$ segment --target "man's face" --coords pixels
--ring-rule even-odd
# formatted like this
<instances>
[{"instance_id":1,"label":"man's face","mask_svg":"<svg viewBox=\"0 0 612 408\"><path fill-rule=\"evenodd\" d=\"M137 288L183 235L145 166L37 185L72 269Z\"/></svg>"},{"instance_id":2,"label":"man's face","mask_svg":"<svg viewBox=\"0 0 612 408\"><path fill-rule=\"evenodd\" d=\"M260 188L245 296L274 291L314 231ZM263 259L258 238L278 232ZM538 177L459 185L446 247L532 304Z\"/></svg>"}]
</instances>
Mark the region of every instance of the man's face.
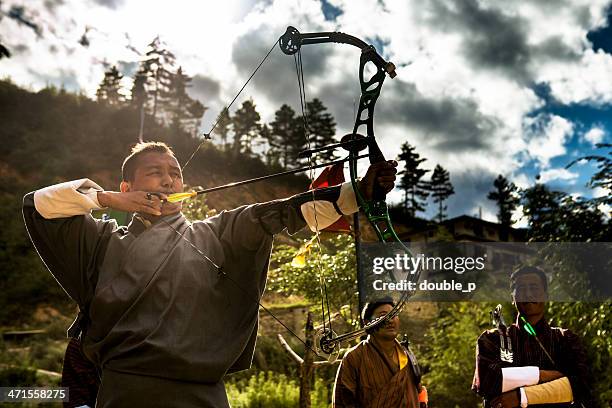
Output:
<instances>
[{"instance_id":1,"label":"man's face","mask_svg":"<svg viewBox=\"0 0 612 408\"><path fill-rule=\"evenodd\" d=\"M514 303L521 314L528 316L535 316L544 313L545 302L547 299L547 292L540 276L536 274L531 273L529 274L521 275L516 278L515 288L512 294Z\"/></svg>"},{"instance_id":2,"label":"man's face","mask_svg":"<svg viewBox=\"0 0 612 408\"><path fill-rule=\"evenodd\" d=\"M156 192L163 193L167 195L175 193L183 192L183 182L181 169L176 158L169 154L165 153L150 152L142 154L138 159L133 181L122 182L121 191L137 191ZM180 211L181 207L180 203L173 204L165 203L162 208L162 215L170 214Z\"/></svg>"},{"instance_id":3,"label":"man's face","mask_svg":"<svg viewBox=\"0 0 612 408\"><path fill-rule=\"evenodd\" d=\"M159 192L167 194L177 193L183 191L183 183L181 170L176 158L169 154L163 153L150 152L142 155L138 159L133 181L129 182L131 191L138 191Z\"/></svg>"},{"instance_id":4,"label":"man's face","mask_svg":"<svg viewBox=\"0 0 612 408\"><path fill-rule=\"evenodd\" d=\"M399 332L400 321L398 316L395 316L384 325L379 327L372 335L376 338L387 340L392 340L396 338ZM372 320L379 317L383 316L389 313L393 308L393 306L389 304L383 304L374 309L372 316Z\"/></svg>"}]
</instances>

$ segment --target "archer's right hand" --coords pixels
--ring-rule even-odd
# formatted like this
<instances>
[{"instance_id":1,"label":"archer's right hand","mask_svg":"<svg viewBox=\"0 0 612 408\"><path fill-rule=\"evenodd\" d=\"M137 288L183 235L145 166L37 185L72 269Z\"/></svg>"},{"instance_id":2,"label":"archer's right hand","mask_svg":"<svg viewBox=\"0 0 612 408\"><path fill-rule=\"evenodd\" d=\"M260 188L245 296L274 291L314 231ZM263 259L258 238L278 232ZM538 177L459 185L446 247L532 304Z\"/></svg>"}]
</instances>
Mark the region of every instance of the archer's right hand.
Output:
<instances>
[{"instance_id":1,"label":"archer's right hand","mask_svg":"<svg viewBox=\"0 0 612 408\"><path fill-rule=\"evenodd\" d=\"M129 212L136 212L158 216L162 215L162 210L163 200L167 199L166 195L162 193L157 193L153 194L142 191L126 192L119 192L106 191L102 192L98 192L98 201L101 206L110 208L115 210Z\"/></svg>"}]
</instances>

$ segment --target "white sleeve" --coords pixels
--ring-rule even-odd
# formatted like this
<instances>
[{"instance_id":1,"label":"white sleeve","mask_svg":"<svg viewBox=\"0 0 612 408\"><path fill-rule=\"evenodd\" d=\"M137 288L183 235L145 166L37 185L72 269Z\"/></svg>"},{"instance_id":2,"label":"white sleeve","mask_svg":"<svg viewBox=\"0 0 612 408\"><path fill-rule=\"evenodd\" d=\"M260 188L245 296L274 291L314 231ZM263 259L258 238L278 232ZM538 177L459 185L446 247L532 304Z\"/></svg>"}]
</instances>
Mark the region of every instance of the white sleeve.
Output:
<instances>
[{"instance_id":1,"label":"white sleeve","mask_svg":"<svg viewBox=\"0 0 612 408\"><path fill-rule=\"evenodd\" d=\"M332 202L320 200L303 203L300 208L304 219L312 231L321 230L331 225L338 220L341 216L337 211ZM359 208L356 200L355 193L350 182L346 182L341 185L339 197L335 204L343 215L349 215L357 212Z\"/></svg>"},{"instance_id":2,"label":"white sleeve","mask_svg":"<svg viewBox=\"0 0 612 408\"><path fill-rule=\"evenodd\" d=\"M539 367L535 366L523 366L521 367L508 367L502 368L502 393L521 387L538 384L539 380Z\"/></svg>"},{"instance_id":3,"label":"white sleeve","mask_svg":"<svg viewBox=\"0 0 612 408\"><path fill-rule=\"evenodd\" d=\"M97 197L97 193L104 190L99 185L88 179L81 179L54 185L38 190L34 193L34 204L37 212L47 219L71 217L71 216L87 214L93 209L98 209L102 208L99 203Z\"/></svg>"}]
</instances>

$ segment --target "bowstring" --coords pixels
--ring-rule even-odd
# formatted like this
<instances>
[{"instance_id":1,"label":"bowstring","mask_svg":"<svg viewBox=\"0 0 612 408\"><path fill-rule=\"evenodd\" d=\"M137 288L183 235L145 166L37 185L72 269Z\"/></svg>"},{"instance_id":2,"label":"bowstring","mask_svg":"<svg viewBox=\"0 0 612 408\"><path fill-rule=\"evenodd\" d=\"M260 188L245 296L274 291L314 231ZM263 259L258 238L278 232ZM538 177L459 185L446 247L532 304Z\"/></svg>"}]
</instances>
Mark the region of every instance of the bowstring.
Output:
<instances>
[{"instance_id":1,"label":"bowstring","mask_svg":"<svg viewBox=\"0 0 612 408\"><path fill-rule=\"evenodd\" d=\"M326 331L326 310L328 322L329 330L332 333L331 311L330 307L326 282L323 275L323 270L321 260L323 255L322 246L318 224L316 204L315 189L311 188L315 225L315 235L317 242L319 256L317 258L317 267L319 270L319 283L321 295L321 306L323 329L324 334ZM309 133L309 129L305 106L306 101L304 75L302 62L301 47L294 56L294 60L296 68L300 100L300 105L303 121L304 135L309 151L311 148L311 139ZM314 181L314 160L312 154L309 159L310 171L310 179Z\"/></svg>"}]
</instances>

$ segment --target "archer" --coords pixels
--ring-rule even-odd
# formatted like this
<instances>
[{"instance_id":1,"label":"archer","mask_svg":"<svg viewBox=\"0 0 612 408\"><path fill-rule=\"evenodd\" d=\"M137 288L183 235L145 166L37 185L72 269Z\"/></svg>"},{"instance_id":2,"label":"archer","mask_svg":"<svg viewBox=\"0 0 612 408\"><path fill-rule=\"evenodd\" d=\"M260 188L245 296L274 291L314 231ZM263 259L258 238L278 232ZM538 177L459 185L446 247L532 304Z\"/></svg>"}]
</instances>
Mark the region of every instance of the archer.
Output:
<instances>
[{"instance_id":1,"label":"archer","mask_svg":"<svg viewBox=\"0 0 612 408\"><path fill-rule=\"evenodd\" d=\"M274 235L286 229L292 234L307 225L318 229L330 225L343 215L359 210L351 184L310 191L284 199L240 207L201 221L188 222L181 212L181 203L167 203L167 195L183 192L182 171L171 149L163 143L150 142L137 144L123 163L120 192L106 191L88 178L46 187L24 196L23 214L30 237L47 268L80 309L73 336L80 331L84 353L102 372L96 407L118 407L141 406L144 399L148 407L229 407L222 379L227 373L248 369L252 360L258 328L258 306L265 287L269 259ZM371 165L358 186L362 196L371 197L376 185L387 193L393 188L397 163L384 161ZM100 207L135 213L128 227L119 227L115 221L94 219L89 212Z\"/></svg>"}]
</instances>

